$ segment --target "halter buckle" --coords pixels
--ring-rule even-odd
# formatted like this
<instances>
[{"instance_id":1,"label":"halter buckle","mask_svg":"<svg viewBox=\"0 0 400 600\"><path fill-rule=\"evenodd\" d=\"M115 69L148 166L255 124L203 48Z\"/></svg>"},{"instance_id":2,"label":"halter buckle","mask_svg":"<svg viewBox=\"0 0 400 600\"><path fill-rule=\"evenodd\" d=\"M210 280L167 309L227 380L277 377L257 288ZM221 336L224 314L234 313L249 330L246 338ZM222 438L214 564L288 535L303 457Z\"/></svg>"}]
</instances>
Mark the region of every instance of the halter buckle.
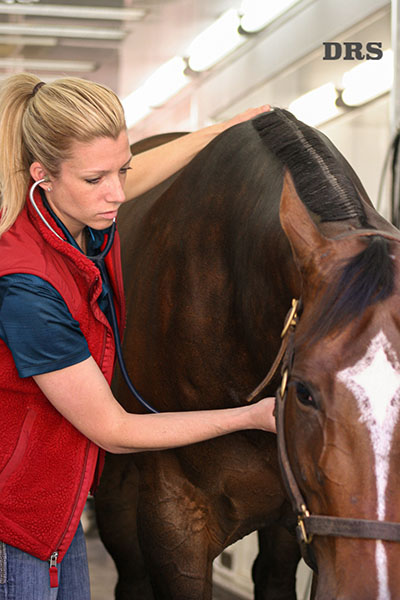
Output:
<instances>
[{"instance_id":1,"label":"halter buckle","mask_svg":"<svg viewBox=\"0 0 400 600\"><path fill-rule=\"evenodd\" d=\"M284 369L286 370L283 372L280 390L280 395L283 400L284 396L286 389L288 378L288 369Z\"/></svg>"},{"instance_id":2,"label":"halter buckle","mask_svg":"<svg viewBox=\"0 0 400 600\"><path fill-rule=\"evenodd\" d=\"M284 338L290 327L291 326L295 326L297 323L297 310L299 302L300 301L294 298L292 300L292 306L288 315L282 331L281 334L281 338Z\"/></svg>"},{"instance_id":3,"label":"halter buckle","mask_svg":"<svg viewBox=\"0 0 400 600\"><path fill-rule=\"evenodd\" d=\"M312 534L308 535L306 529L304 521L306 518L310 517L310 514L308 510L304 504L302 505L301 506L301 514L298 515L298 524L301 536L301 541L307 544L309 544L312 542L313 536Z\"/></svg>"}]
</instances>

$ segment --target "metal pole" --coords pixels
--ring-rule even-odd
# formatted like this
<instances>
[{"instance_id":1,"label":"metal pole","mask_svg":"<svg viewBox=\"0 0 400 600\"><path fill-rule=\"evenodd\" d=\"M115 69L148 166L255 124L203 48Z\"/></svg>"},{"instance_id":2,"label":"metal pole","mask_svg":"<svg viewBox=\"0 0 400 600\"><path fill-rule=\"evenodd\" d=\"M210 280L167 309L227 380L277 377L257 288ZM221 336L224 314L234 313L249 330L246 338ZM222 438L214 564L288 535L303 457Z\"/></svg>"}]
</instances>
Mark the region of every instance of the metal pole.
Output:
<instances>
[{"instance_id":1,"label":"metal pole","mask_svg":"<svg viewBox=\"0 0 400 600\"><path fill-rule=\"evenodd\" d=\"M400 32L400 0L391 0L391 29L392 47L394 62L394 73L393 86L391 94L391 132L394 137L400 123L400 75L399 71L400 63L400 42L399 38Z\"/></svg>"},{"instance_id":2,"label":"metal pole","mask_svg":"<svg viewBox=\"0 0 400 600\"><path fill-rule=\"evenodd\" d=\"M400 75L399 71L400 65L400 0L391 0L391 32L393 56L393 84L390 101L390 117L391 139L395 139L400 127ZM392 166L392 182L391 215L392 221L398 228L400 224L400 161L398 151L397 153L398 146L396 145L394 151L394 158Z\"/></svg>"}]
</instances>

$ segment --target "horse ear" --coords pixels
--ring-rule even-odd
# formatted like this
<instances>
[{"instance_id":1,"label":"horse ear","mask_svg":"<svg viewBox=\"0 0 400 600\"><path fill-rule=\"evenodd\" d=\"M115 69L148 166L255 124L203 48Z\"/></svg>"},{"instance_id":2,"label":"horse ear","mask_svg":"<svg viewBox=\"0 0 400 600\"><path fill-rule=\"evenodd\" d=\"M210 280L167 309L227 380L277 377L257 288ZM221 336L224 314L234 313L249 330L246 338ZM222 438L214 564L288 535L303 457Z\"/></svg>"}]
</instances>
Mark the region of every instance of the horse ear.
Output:
<instances>
[{"instance_id":1,"label":"horse ear","mask_svg":"<svg viewBox=\"0 0 400 600\"><path fill-rule=\"evenodd\" d=\"M330 244L330 240L321 234L311 217L304 204L299 197L296 190L291 176L288 170L285 171L280 207L280 218L282 227L291 245L294 256L301 270L304 270L310 263L317 250L323 251L326 246Z\"/></svg>"}]
</instances>

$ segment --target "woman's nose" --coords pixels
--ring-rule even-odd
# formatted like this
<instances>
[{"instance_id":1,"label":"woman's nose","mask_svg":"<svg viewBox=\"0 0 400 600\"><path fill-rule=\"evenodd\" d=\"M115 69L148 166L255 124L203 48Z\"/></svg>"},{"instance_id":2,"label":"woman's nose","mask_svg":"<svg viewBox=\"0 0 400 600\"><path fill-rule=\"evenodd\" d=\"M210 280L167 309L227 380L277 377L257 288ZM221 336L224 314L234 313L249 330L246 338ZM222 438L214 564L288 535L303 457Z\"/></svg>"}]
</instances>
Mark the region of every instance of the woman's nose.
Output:
<instances>
[{"instance_id":1,"label":"woman's nose","mask_svg":"<svg viewBox=\"0 0 400 600\"><path fill-rule=\"evenodd\" d=\"M107 197L107 201L115 203L121 203L125 201L126 197L124 191L124 187L122 182L117 178L111 182L108 190Z\"/></svg>"}]
</instances>

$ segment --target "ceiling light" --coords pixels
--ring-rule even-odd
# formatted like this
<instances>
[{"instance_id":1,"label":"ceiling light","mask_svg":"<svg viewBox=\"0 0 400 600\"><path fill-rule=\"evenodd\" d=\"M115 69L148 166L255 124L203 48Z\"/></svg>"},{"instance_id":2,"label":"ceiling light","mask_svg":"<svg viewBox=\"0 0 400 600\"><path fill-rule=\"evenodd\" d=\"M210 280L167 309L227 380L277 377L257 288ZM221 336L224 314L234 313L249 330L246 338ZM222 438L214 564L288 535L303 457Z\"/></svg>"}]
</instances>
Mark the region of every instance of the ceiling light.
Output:
<instances>
[{"instance_id":1,"label":"ceiling light","mask_svg":"<svg viewBox=\"0 0 400 600\"><path fill-rule=\"evenodd\" d=\"M57 17L81 19L99 19L129 21L137 21L143 19L147 13L144 9L132 8L97 7L69 5L41 4L37 5L27 4L4 4L0 3L0 14L6 14L32 16Z\"/></svg>"},{"instance_id":2,"label":"ceiling light","mask_svg":"<svg viewBox=\"0 0 400 600\"><path fill-rule=\"evenodd\" d=\"M176 56L165 63L161 66L147 79L143 85L128 96L122 101L128 128L149 114L152 108L158 107L165 103L166 101L185 87L191 80L184 72L186 67L186 63L184 59Z\"/></svg>"},{"instance_id":3,"label":"ceiling light","mask_svg":"<svg viewBox=\"0 0 400 600\"><path fill-rule=\"evenodd\" d=\"M0 58L0 69L26 70L35 71L57 71L62 72L66 71L85 72L91 72L96 69L96 65L94 62L86 61L51 60L10 58Z\"/></svg>"},{"instance_id":4,"label":"ceiling light","mask_svg":"<svg viewBox=\"0 0 400 600\"><path fill-rule=\"evenodd\" d=\"M131 93L122 101L122 105L124 109L126 123L128 129L136 123L150 114L152 109L149 106L142 90L138 89Z\"/></svg>"},{"instance_id":5,"label":"ceiling light","mask_svg":"<svg viewBox=\"0 0 400 600\"><path fill-rule=\"evenodd\" d=\"M152 107L156 107L162 105L171 97L177 93L191 81L189 77L184 74L187 65L183 58L176 56L165 63L156 70L145 82L142 87L143 92L146 97L148 105Z\"/></svg>"},{"instance_id":6,"label":"ceiling light","mask_svg":"<svg viewBox=\"0 0 400 600\"><path fill-rule=\"evenodd\" d=\"M301 96L292 102L289 106L289 110L300 120L312 126L316 126L340 114L340 111L336 104L338 93L333 82L329 82Z\"/></svg>"},{"instance_id":7,"label":"ceiling light","mask_svg":"<svg viewBox=\"0 0 400 600\"><path fill-rule=\"evenodd\" d=\"M343 103L347 106L358 106L389 91L393 83L393 53L390 49L384 51L381 60L370 60L358 65L345 73L342 79L342 86L343 90L341 96Z\"/></svg>"},{"instance_id":8,"label":"ceiling light","mask_svg":"<svg viewBox=\"0 0 400 600\"><path fill-rule=\"evenodd\" d=\"M299 1L300 0L270 0L266 1L254 0L242 0L240 11L241 16L240 25L245 32L253 33L262 29L282 14Z\"/></svg>"},{"instance_id":9,"label":"ceiling light","mask_svg":"<svg viewBox=\"0 0 400 600\"><path fill-rule=\"evenodd\" d=\"M214 23L195 38L187 50L188 62L189 67L194 71L203 71L209 68L227 55L246 41L246 37L239 33L240 22L238 12L234 9L230 9L224 13Z\"/></svg>"},{"instance_id":10,"label":"ceiling light","mask_svg":"<svg viewBox=\"0 0 400 600\"><path fill-rule=\"evenodd\" d=\"M122 40L125 36L125 32L117 29L92 28L43 25L34 25L15 23L0 23L0 34L36 36L64 37L86 39L103 39Z\"/></svg>"}]
</instances>

